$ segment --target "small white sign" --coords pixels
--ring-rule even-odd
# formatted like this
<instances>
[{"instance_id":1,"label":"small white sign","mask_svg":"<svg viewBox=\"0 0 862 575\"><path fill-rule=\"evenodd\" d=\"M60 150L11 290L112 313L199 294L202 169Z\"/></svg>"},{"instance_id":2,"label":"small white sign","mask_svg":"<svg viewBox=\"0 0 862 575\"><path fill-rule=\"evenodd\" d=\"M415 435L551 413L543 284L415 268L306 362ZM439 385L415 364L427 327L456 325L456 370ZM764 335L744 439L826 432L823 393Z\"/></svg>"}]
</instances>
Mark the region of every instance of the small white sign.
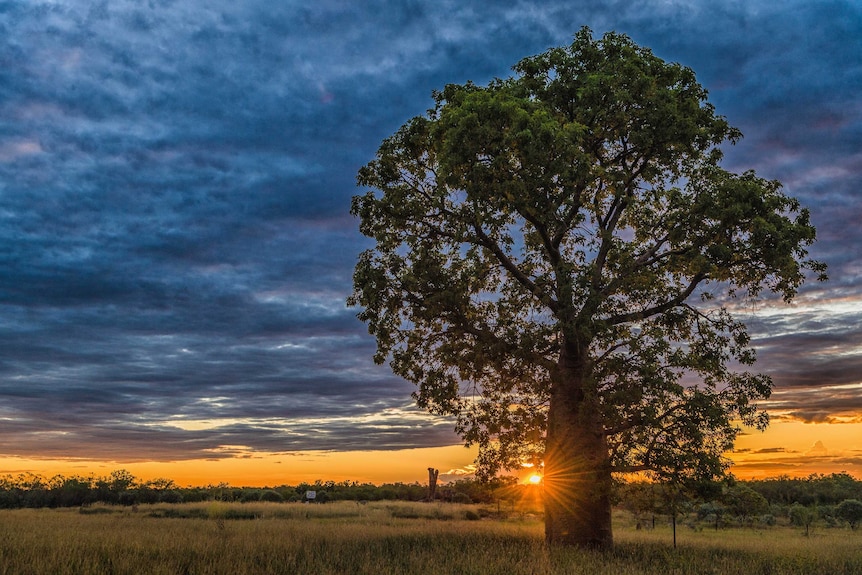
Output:
<instances>
[{"instance_id":1,"label":"small white sign","mask_svg":"<svg viewBox=\"0 0 862 575\"><path fill-rule=\"evenodd\" d=\"M306 499L309 500L314 500L316 497L316 491L310 491L310 490L306 492Z\"/></svg>"}]
</instances>

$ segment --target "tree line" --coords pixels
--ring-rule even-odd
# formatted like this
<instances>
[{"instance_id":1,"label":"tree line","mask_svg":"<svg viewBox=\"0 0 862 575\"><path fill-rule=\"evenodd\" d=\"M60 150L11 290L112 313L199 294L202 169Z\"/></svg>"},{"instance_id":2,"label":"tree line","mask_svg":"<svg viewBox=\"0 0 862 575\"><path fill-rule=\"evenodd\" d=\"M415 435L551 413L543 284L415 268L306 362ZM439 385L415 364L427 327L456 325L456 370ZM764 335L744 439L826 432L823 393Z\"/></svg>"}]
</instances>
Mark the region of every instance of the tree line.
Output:
<instances>
[{"instance_id":1,"label":"tree line","mask_svg":"<svg viewBox=\"0 0 862 575\"><path fill-rule=\"evenodd\" d=\"M223 483L200 486L180 486L170 479L141 480L122 468L102 477L57 475L48 478L32 473L0 476L0 508L47 508L87 506L96 503L131 506L141 504L213 501L240 502L266 501L275 502L305 502L309 492L315 492L314 501L318 503L341 500L356 501L400 500L407 501L428 500L428 486L420 483L385 483L379 485L354 481L323 481L266 487L238 487ZM440 485L436 488L435 500L463 503L489 503L516 498L528 486L518 485L514 477L503 477L485 481L462 479Z\"/></svg>"},{"instance_id":2,"label":"tree line","mask_svg":"<svg viewBox=\"0 0 862 575\"><path fill-rule=\"evenodd\" d=\"M633 514L639 527L654 527L656 521L671 517L675 527L677 520L693 528L711 527L717 529L730 526L767 527L779 522L804 528L807 535L813 526L835 527L848 525L855 530L862 522L862 482L844 472L829 474L813 474L806 477L781 476L774 478L741 481L731 475L724 480L683 484L647 482L620 483L617 487L617 505Z\"/></svg>"},{"instance_id":3,"label":"tree line","mask_svg":"<svg viewBox=\"0 0 862 575\"><path fill-rule=\"evenodd\" d=\"M809 530L813 525L835 526L849 524L853 529L862 523L862 481L843 473L816 474L801 478L785 476L745 481L730 477L724 480L683 485L657 482L620 482L615 486L613 499L617 507L631 512L639 525L648 528L670 517L679 518L692 526L720 528L730 526L771 525L780 520ZM80 507L96 503L129 506L143 504L214 501L237 502L305 502L312 491L318 504L335 501L429 501L429 486L418 482L373 484L354 481L323 481L266 487L238 487L223 483L200 486L180 486L170 479L143 480L120 468L103 477L55 475L49 478L30 473L0 477L0 508ZM515 477L504 476L485 481L474 479L459 479L436 487L433 499L458 503L471 503L517 505L526 503L530 506L541 502L541 487L518 483Z\"/></svg>"}]
</instances>

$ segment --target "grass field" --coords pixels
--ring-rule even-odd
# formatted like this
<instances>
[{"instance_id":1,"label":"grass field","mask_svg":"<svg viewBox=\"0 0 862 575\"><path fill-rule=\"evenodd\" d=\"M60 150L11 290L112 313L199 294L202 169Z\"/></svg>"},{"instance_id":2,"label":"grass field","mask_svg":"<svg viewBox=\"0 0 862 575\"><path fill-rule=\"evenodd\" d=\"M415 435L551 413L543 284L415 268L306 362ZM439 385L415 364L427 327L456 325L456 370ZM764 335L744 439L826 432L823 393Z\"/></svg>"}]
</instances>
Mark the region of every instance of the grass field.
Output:
<instances>
[{"instance_id":1,"label":"grass field","mask_svg":"<svg viewBox=\"0 0 862 575\"><path fill-rule=\"evenodd\" d=\"M368 503L341 502L323 505L283 504L227 504L217 503L141 506L137 509L99 506L80 509L0 510L0 573L67 574L341 574L521 574L831 574L862 574L862 533L841 529L819 530L806 538L799 530L786 527L694 531L686 528L679 531L679 548L672 549L670 529L635 530L622 514L615 522L616 549L606 553L547 548L542 540L543 524L536 515L513 513L496 515L496 509L448 504Z\"/></svg>"}]
</instances>

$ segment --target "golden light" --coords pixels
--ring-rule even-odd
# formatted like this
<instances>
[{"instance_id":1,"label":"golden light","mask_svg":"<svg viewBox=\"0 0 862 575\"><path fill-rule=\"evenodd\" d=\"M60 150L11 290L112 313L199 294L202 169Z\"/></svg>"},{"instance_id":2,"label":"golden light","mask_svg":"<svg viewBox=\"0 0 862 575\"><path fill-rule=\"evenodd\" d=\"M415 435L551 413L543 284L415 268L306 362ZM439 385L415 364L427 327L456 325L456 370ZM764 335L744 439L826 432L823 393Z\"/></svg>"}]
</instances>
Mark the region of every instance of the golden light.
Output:
<instances>
[{"instance_id":1,"label":"golden light","mask_svg":"<svg viewBox=\"0 0 862 575\"><path fill-rule=\"evenodd\" d=\"M535 485L539 484L542 480L542 476L537 474L534 474L530 476L528 480L531 484Z\"/></svg>"}]
</instances>

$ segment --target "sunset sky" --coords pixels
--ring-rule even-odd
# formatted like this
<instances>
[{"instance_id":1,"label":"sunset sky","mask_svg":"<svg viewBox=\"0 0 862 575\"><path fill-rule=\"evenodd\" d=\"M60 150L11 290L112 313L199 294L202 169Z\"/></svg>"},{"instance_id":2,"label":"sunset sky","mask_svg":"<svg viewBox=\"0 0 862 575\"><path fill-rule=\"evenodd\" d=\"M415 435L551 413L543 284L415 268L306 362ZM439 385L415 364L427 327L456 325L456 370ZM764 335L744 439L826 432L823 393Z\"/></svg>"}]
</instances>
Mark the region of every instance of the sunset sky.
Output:
<instances>
[{"instance_id":1,"label":"sunset sky","mask_svg":"<svg viewBox=\"0 0 862 575\"><path fill-rule=\"evenodd\" d=\"M759 351L757 369L774 376L770 430L745 434L738 442L733 472L742 477L846 471L862 479L862 5L857 1L766 0L458 1L129 0L81 1L0 0L0 475L25 472L103 475L122 467L143 478L169 477L181 484L275 485L309 480L422 481L432 465L445 481L467 472L476 452L462 448L449 420L428 417L411 405L412 386L371 361L376 343L345 303L357 254L370 245L348 212L357 170L372 158L381 140L432 105L431 91L447 84L506 77L517 60L569 42L580 27L625 33L666 60L690 66L710 93L710 103L746 136L726 153L725 167L780 180L810 211L819 237L810 254L830 265L828 284L807 283L793 306L766 299L741 311Z\"/></svg>"}]
</instances>

